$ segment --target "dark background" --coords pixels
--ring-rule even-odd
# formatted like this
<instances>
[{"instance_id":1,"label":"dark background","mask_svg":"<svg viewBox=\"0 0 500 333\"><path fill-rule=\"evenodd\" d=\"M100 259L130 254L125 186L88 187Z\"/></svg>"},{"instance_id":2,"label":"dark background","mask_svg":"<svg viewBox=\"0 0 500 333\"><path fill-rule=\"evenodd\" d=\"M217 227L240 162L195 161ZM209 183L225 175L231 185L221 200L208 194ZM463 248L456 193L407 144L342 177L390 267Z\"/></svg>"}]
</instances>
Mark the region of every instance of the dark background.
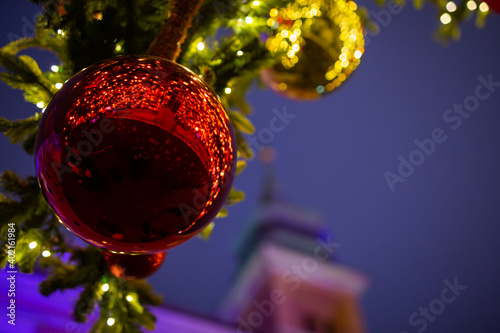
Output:
<instances>
[{"instance_id":1,"label":"dark background","mask_svg":"<svg viewBox=\"0 0 500 333\"><path fill-rule=\"evenodd\" d=\"M421 326L411 326L407 317L441 296L445 278L468 287L427 327L426 332L499 332L500 270L498 266L500 254L500 155L500 86L455 130L442 119L445 111L474 93L480 75L500 82L500 15L491 15L485 28L478 31L471 20L464 26L461 40L444 48L430 37L439 21L434 7L427 5L422 12L408 6L371 39L358 69L342 88L328 96L313 102L297 102L279 96L268 90L252 89L249 99L255 110L252 119L258 131L269 126L273 108L285 109L296 116L284 130L276 134L272 143L278 153L275 169L281 186L294 202L321 212L336 241L341 244L338 254L341 262L364 272L371 278L371 286L363 298L363 304L370 332L416 332ZM207 242L195 239L170 251L162 268L149 280L163 296L166 303L209 315L224 295L236 268L235 247L255 214L262 177L262 166L254 159L234 185L247 193L246 201L231 208L229 217L218 221L211 240ZM413 140L429 138L434 128L442 128L448 138L403 182L395 185L395 193L391 191L383 175L385 171L397 172L399 154L406 158L417 148ZM3 1L0 25L0 45L6 45L10 31L21 36L26 21L32 21L37 7L26 1ZM0 171L14 169L22 175L34 174L34 161L17 146L11 145L6 137L0 137ZM1 83L1 115L10 119L23 118L37 111L36 107L23 101L22 94ZM43 71L58 61L46 51L38 54ZM366 0L358 4L376 8Z\"/></svg>"}]
</instances>

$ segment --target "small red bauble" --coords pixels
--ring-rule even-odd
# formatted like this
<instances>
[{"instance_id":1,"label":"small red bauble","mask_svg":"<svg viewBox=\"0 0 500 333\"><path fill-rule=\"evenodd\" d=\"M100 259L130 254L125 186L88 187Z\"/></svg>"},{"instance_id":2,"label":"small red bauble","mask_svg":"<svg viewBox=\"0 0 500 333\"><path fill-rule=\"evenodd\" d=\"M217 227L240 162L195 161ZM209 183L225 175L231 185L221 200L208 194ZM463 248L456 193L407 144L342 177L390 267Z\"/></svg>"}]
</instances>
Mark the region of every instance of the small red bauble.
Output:
<instances>
[{"instance_id":1,"label":"small red bauble","mask_svg":"<svg viewBox=\"0 0 500 333\"><path fill-rule=\"evenodd\" d=\"M40 123L35 149L36 172L43 194L63 224L73 233L95 246L116 252L137 253L156 253L180 244L194 236L213 220L228 196L234 176L236 151L233 129L218 96L194 73L182 66L161 58L150 56L124 56L93 65L73 76L56 95L47 107Z\"/></svg>"},{"instance_id":2,"label":"small red bauble","mask_svg":"<svg viewBox=\"0 0 500 333\"><path fill-rule=\"evenodd\" d=\"M162 252L153 254L136 255L120 254L112 253L107 251L103 251L103 257L110 272L117 277L127 280L139 279L147 277L151 275L157 271L165 259L166 252Z\"/></svg>"}]
</instances>

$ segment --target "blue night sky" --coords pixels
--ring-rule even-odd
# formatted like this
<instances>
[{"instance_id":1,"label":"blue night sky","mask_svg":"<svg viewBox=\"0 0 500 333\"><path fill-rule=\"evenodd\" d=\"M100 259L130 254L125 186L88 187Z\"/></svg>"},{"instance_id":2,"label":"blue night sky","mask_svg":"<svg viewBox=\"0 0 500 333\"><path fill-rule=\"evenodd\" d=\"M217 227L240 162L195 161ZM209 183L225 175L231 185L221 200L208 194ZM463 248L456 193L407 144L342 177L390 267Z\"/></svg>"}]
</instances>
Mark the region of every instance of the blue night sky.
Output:
<instances>
[{"instance_id":1,"label":"blue night sky","mask_svg":"<svg viewBox=\"0 0 500 333\"><path fill-rule=\"evenodd\" d=\"M411 326L408 317L440 296L447 280L468 286L434 321L427 324L426 332L468 332L499 333L500 270L498 263L500 256L500 85L478 88L482 99L474 112L464 112L466 118L460 118L452 111L454 104L473 103L480 77L500 83L500 16L491 15L484 29L478 31L472 21L465 24L460 40L445 48L431 38L439 20L434 7L427 5L422 12L407 6L371 39L358 69L341 89L321 99L311 102L296 102L277 95L269 90L252 89L248 97L256 113L251 117L258 131L269 126L275 108L296 115L281 132L275 134L272 144L278 152L275 169L280 186L293 202L321 212L336 242L341 244L338 254L340 262L366 273L371 278L371 286L363 298L363 305L370 332L415 333L422 325ZM235 249L256 213L262 177L262 166L254 159L234 185L247 193L246 201L230 208L230 217L218 221L210 242L194 239L170 251L161 270L149 279L168 304L209 315L222 299L237 267ZM25 20L31 21L37 7L26 1L4 1L0 24L0 45L6 45L9 31L21 36ZM415 140L425 141L433 136L443 143L436 143L434 151L412 172L403 183L397 181L392 192L384 176L385 171L398 174L399 157L419 159ZM22 175L34 174L34 164L31 157L2 137L0 141L0 171L14 169ZM25 117L37 111L36 107L23 101L22 94L0 83L2 102L0 114L10 119ZM37 53L43 70L58 62L48 53ZM359 3L375 8L369 0Z\"/></svg>"}]
</instances>

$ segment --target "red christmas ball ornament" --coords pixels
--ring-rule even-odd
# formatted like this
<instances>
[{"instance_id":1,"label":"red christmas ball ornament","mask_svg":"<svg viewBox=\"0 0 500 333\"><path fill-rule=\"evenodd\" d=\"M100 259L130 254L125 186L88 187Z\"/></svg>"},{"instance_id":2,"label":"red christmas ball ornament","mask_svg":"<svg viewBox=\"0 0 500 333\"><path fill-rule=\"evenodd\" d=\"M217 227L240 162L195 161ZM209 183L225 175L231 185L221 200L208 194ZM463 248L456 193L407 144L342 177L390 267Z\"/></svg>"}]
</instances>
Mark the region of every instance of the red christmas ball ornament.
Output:
<instances>
[{"instance_id":1,"label":"red christmas ball ornament","mask_svg":"<svg viewBox=\"0 0 500 333\"><path fill-rule=\"evenodd\" d=\"M186 68L168 60L151 56L123 56L90 66L72 77L54 97L47 107L41 120L35 147L36 173L44 196L64 225L75 234L95 246L116 252L137 253L156 253L178 245L194 236L213 220L228 196L234 176L236 157L234 133L224 108L218 97L197 75Z\"/></svg>"},{"instance_id":2,"label":"red christmas ball ornament","mask_svg":"<svg viewBox=\"0 0 500 333\"><path fill-rule=\"evenodd\" d=\"M133 255L112 253L107 251L103 251L103 257L110 272L117 277L127 280L141 279L149 276L156 272L162 264L166 256L166 252L162 252L153 254Z\"/></svg>"},{"instance_id":3,"label":"red christmas ball ornament","mask_svg":"<svg viewBox=\"0 0 500 333\"><path fill-rule=\"evenodd\" d=\"M500 13L500 1L498 0L485 0L485 1L489 8L490 8L497 13Z\"/></svg>"}]
</instances>

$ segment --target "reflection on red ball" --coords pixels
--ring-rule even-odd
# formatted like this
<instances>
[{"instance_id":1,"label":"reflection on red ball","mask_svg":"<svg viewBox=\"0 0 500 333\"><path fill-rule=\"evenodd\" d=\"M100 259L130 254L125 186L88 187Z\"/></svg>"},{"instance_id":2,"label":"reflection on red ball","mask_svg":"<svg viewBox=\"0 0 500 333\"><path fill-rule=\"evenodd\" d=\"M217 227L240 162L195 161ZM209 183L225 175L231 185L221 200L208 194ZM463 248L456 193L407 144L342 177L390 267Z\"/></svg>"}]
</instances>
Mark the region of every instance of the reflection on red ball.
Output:
<instances>
[{"instance_id":1,"label":"reflection on red ball","mask_svg":"<svg viewBox=\"0 0 500 333\"><path fill-rule=\"evenodd\" d=\"M228 196L234 176L236 157L236 148L233 130L223 106L218 97L196 74L182 66L164 59L150 56L124 56L93 65L72 77L55 96L46 109L41 120L35 148L36 172L43 194L63 224L73 233L95 246L116 252L137 253L156 253L180 244L194 236L213 220Z\"/></svg>"},{"instance_id":2,"label":"reflection on red ball","mask_svg":"<svg viewBox=\"0 0 500 333\"><path fill-rule=\"evenodd\" d=\"M139 279L147 277L151 275L157 271L165 259L166 252L162 252L154 254L139 255L117 254L106 251L102 251L104 259L110 272L117 277L127 280Z\"/></svg>"}]
</instances>

